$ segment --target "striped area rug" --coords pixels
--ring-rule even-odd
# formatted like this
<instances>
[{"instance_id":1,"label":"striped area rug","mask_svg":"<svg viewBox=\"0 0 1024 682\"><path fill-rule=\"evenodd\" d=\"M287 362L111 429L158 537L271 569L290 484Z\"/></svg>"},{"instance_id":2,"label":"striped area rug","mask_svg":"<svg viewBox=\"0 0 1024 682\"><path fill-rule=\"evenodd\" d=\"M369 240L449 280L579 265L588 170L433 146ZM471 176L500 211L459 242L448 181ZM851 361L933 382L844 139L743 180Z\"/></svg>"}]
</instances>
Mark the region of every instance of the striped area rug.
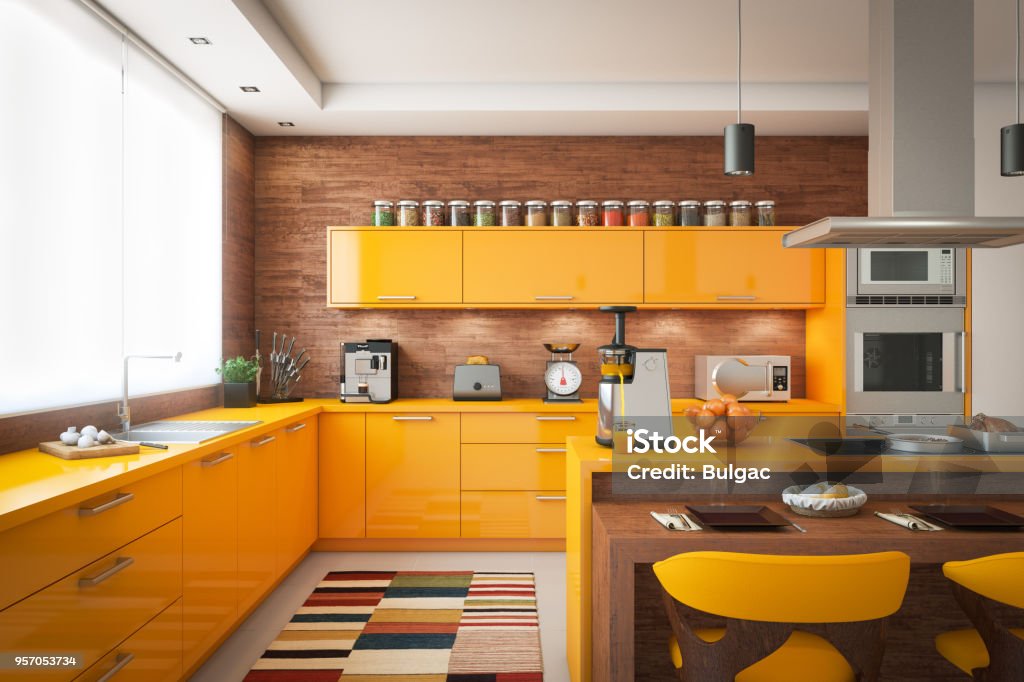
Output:
<instances>
[{"instance_id":1,"label":"striped area rug","mask_svg":"<svg viewBox=\"0 0 1024 682\"><path fill-rule=\"evenodd\" d=\"M247 675L246 682L498 682L542 682L543 674L534 578L533 573L378 571L338 571L328 573Z\"/></svg>"}]
</instances>

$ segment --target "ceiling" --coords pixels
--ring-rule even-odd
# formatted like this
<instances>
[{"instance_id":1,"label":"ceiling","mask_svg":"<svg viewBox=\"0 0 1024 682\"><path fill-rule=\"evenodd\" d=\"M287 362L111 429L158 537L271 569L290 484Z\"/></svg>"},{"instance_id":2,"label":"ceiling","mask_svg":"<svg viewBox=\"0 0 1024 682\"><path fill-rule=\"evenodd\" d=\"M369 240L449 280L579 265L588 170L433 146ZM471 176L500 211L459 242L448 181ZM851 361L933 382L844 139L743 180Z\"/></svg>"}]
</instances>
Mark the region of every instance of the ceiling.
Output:
<instances>
[{"instance_id":1,"label":"ceiling","mask_svg":"<svg viewBox=\"0 0 1024 682\"><path fill-rule=\"evenodd\" d=\"M361 0L100 0L104 7L226 107L230 114L257 135L486 134L717 134L736 117L736 4L715 0ZM868 0L760 0L743 4L744 120L757 125L759 134L867 134ZM975 78L985 82L1012 81L1014 0L975 0ZM212 45L196 46L187 37L208 37ZM259 86L260 93L242 93L242 85ZM278 121L293 121L296 127L280 128Z\"/></svg>"}]
</instances>

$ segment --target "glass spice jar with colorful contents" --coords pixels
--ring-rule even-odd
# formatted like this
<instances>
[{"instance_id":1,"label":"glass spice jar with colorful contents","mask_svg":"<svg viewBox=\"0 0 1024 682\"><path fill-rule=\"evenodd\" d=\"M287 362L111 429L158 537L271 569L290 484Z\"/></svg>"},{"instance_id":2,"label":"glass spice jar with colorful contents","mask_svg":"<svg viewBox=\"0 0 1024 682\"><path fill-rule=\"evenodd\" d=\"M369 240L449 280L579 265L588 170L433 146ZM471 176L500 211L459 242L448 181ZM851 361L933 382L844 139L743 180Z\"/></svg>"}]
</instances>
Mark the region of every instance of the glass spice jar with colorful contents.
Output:
<instances>
[{"instance_id":1,"label":"glass spice jar with colorful contents","mask_svg":"<svg viewBox=\"0 0 1024 682\"><path fill-rule=\"evenodd\" d=\"M495 202L487 200L478 200L473 203L473 226L496 226L496 221Z\"/></svg>"},{"instance_id":2,"label":"glass spice jar with colorful contents","mask_svg":"<svg viewBox=\"0 0 1024 682\"><path fill-rule=\"evenodd\" d=\"M450 200L447 205L447 225L453 227L466 226L470 226L472 223L470 212L470 202L466 200Z\"/></svg>"},{"instance_id":3,"label":"glass spice jar with colorful contents","mask_svg":"<svg viewBox=\"0 0 1024 682\"><path fill-rule=\"evenodd\" d=\"M644 200L630 200L627 206L627 225L634 227L646 227L650 225L650 205L648 201Z\"/></svg>"},{"instance_id":4,"label":"glass spice jar with colorful contents","mask_svg":"<svg viewBox=\"0 0 1024 682\"><path fill-rule=\"evenodd\" d=\"M725 201L717 200L704 201L703 210L704 208L703 224L706 226L725 226L727 217L726 212L726 205Z\"/></svg>"},{"instance_id":5,"label":"glass spice jar with colorful contents","mask_svg":"<svg viewBox=\"0 0 1024 682\"><path fill-rule=\"evenodd\" d=\"M745 200L736 200L729 203L729 226L750 226L752 223L752 202Z\"/></svg>"},{"instance_id":6,"label":"glass spice jar with colorful contents","mask_svg":"<svg viewBox=\"0 0 1024 682\"><path fill-rule=\"evenodd\" d=\"M755 206L757 218L757 225L764 227L775 226L775 202L772 200L761 200L756 202Z\"/></svg>"},{"instance_id":7,"label":"glass spice jar with colorful contents","mask_svg":"<svg viewBox=\"0 0 1024 682\"><path fill-rule=\"evenodd\" d=\"M696 200L684 200L679 202L678 207L679 211L678 222L679 226L699 226L702 224L701 207L701 202Z\"/></svg>"},{"instance_id":8,"label":"glass spice jar with colorful contents","mask_svg":"<svg viewBox=\"0 0 1024 682\"><path fill-rule=\"evenodd\" d=\"M414 200L402 200L397 203L397 222L399 226L416 226L420 225L419 202Z\"/></svg>"},{"instance_id":9,"label":"glass spice jar with colorful contents","mask_svg":"<svg viewBox=\"0 0 1024 682\"><path fill-rule=\"evenodd\" d=\"M551 226L570 226L574 224L573 219L572 202L569 200L553 200L550 205L550 220Z\"/></svg>"},{"instance_id":10,"label":"glass spice jar with colorful contents","mask_svg":"<svg viewBox=\"0 0 1024 682\"><path fill-rule=\"evenodd\" d=\"M526 226L547 226L547 203L542 200L530 200L525 202L524 207L524 221Z\"/></svg>"},{"instance_id":11,"label":"glass spice jar with colorful contents","mask_svg":"<svg viewBox=\"0 0 1024 682\"><path fill-rule=\"evenodd\" d=\"M373 208L371 216L371 225L376 226L395 226L395 219L394 202L386 200L376 200L373 204Z\"/></svg>"},{"instance_id":12,"label":"glass spice jar with colorful contents","mask_svg":"<svg viewBox=\"0 0 1024 682\"><path fill-rule=\"evenodd\" d=\"M498 214L500 226L522 226L522 215L521 213L522 205L520 201L512 200L504 200L499 203Z\"/></svg>"},{"instance_id":13,"label":"glass spice jar with colorful contents","mask_svg":"<svg viewBox=\"0 0 1024 682\"><path fill-rule=\"evenodd\" d=\"M653 203L651 212L652 224L659 227L672 226L675 224L675 203L670 200L658 200Z\"/></svg>"},{"instance_id":14,"label":"glass spice jar with colorful contents","mask_svg":"<svg viewBox=\"0 0 1024 682\"><path fill-rule=\"evenodd\" d=\"M586 227L598 226L600 223L600 218L598 208L598 202L594 200L580 200L576 202L576 225Z\"/></svg>"},{"instance_id":15,"label":"glass spice jar with colorful contents","mask_svg":"<svg viewBox=\"0 0 1024 682\"><path fill-rule=\"evenodd\" d=\"M445 206L443 201L437 200L427 200L422 202L421 209L421 221L423 226L443 226L445 223Z\"/></svg>"},{"instance_id":16,"label":"glass spice jar with colorful contents","mask_svg":"<svg viewBox=\"0 0 1024 682\"><path fill-rule=\"evenodd\" d=\"M624 226L624 202L617 200L607 200L602 202L601 219L601 224L606 227L619 226Z\"/></svg>"}]
</instances>

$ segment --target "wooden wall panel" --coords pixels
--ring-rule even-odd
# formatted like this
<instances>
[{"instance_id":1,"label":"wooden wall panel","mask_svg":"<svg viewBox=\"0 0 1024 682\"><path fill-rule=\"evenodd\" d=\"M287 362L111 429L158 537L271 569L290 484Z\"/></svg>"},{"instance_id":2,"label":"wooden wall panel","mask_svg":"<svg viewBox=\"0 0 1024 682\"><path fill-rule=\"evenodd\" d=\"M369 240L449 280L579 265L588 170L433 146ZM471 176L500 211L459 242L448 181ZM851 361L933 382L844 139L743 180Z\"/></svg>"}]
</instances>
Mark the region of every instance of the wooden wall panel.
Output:
<instances>
[{"instance_id":1,"label":"wooden wall panel","mask_svg":"<svg viewBox=\"0 0 1024 682\"><path fill-rule=\"evenodd\" d=\"M225 358L241 355L250 356L253 352L255 306L254 275L255 258L254 253L254 192L255 188L254 167L255 138L237 122L225 114L223 142L222 307L222 353Z\"/></svg>"},{"instance_id":2,"label":"wooden wall panel","mask_svg":"<svg viewBox=\"0 0 1024 682\"><path fill-rule=\"evenodd\" d=\"M390 337L400 343L400 394L405 397L450 396L453 366L470 354L483 353L502 365L503 389L508 398L543 395L542 374L546 357L541 342L562 339L580 342L587 397L595 395L597 378L596 347L612 338L612 319L598 312L468 311L346 311L326 309L326 225L366 225L373 198L555 199L774 198L778 203L778 224L798 225L826 215L865 215L867 208L867 139L862 137L759 137L756 176L730 179L722 174L722 140L715 137L256 137L256 325L267 337L272 330L300 337L297 347L307 346L313 358L295 394L324 397L338 394L339 341ZM693 353L777 353L795 356L794 396L804 396L804 313L800 311L645 311L631 318L629 337L633 343L668 347L673 396L693 395Z\"/></svg>"}]
</instances>

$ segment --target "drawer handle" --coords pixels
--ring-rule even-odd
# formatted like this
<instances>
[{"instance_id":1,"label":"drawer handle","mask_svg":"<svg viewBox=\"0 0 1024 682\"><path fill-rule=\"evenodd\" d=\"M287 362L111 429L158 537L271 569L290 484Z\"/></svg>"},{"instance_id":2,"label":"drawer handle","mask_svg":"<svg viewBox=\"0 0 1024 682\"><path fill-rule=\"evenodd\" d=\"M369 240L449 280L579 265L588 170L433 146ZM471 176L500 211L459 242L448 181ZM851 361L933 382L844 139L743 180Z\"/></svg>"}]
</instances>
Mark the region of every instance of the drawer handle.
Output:
<instances>
[{"instance_id":1,"label":"drawer handle","mask_svg":"<svg viewBox=\"0 0 1024 682\"><path fill-rule=\"evenodd\" d=\"M126 503L134 499L134 493L118 493L113 500L94 507L80 507L78 511L79 516L85 517L97 515Z\"/></svg>"},{"instance_id":2,"label":"drawer handle","mask_svg":"<svg viewBox=\"0 0 1024 682\"><path fill-rule=\"evenodd\" d=\"M751 301L756 300L757 297L754 295L718 295L716 300L725 301Z\"/></svg>"},{"instance_id":3,"label":"drawer handle","mask_svg":"<svg viewBox=\"0 0 1024 682\"><path fill-rule=\"evenodd\" d=\"M379 300L415 300L417 297L414 295L378 295L377 298Z\"/></svg>"},{"instance_id":4,"label":"drawer handle","mask_svg":"<svg viewBox=\"0 0 1024 682\"><path fill-rule=\"evenodd\" d=\"M563 501L567 499L567 496L563 495L559 496L549 495L537 495L535 500L542 501Z\"/></svg>"},{"instance_id":5,"label":"drawer handle","mask_svg":"<svg viewBox=\"0 0 1024 682\"><path fill-rule=\"evenodd\" d=\"M536 448L536 453L566 453L568 449L564 448Z\"/></svg>"},{"instance_id":6,"label":"drawer handle","mask_svg":"<svg viewBox=\"0 0 1024 682\"><path fill-rule=\"evenodd\" d=\"M120 557L115 561L114 565L95 576L87 578L81 578L79 581L79 588L85 588L97 586L128 567L134 563L134 559L130 557Z\"/></svg>"},{"instance_id":7,"label":"drawer handle","mask_svg":"<svg viewBox=\"0 0 1024 682\"><path fill-rule=\"evenodd\" d=\"M569 295L543 295L539 296L534 296L534 299L539 301L550 300L573 300L575 296Z\"/></svg>"},{"instance_id":8,"label":"drawer handle","mask_svg":"<svg viewBox=\"0 0 1024 682\"><path fill-rule=\"evenodd\" d=\"M276 436L268 436L258 441L252 441L251 443L252 447L257 448L263 446L272 442L276 440Z\"/></svg>"},{"instance_id":9,"label":"drawer handle","mask_svg":"<svg viewBox=\"0 0 1024 682\"><path fill-rule=\"evenodd\" d=\"M294 425L285 429L287 433L294 433L303 430L308 425L305 423L301 423Z\"/></svg>"},{"instance_id":10,"label":"drawer handle","mask_svg":"<svg viewBox=\"0 0 1024 682\"><path fill-rule=\"evenodd\" d=\"M395 421L429 421L433 420L433 416L394 416L391 418Z\"/></svg>"},{"instance_id":11,"label":"drawer handle","mask_svg":"<svg viewBox=\"0 0 1024 682\"><path fill-rule=\"evenodd\" d=\"M124 668L134 660L134 654L126 652L117 654L115 665L101 677L97 679L97 682L108 682Z\"/></svg>"},{"instance_id":12,"label":"drawer handle","mask_svg":"<svg viewBox=\"0 0 1024 682\"><path fill-rule=\"evenodd\" d=\"M534 418L538 421L575 421L577 417L573 416L537 416Z\"/></svg>"},{"instance_id":13,"label":"drawer handle","mask_svg":"<svg viewBox=\"0 0 1024 682\"><path fill-rule=\"evenodd\" d=\"M200 462L203 467L212 467L227 461L234 457L233 453L224 453L220 455L211 459L205 459Z\"/></svg>"}]
</instances>

